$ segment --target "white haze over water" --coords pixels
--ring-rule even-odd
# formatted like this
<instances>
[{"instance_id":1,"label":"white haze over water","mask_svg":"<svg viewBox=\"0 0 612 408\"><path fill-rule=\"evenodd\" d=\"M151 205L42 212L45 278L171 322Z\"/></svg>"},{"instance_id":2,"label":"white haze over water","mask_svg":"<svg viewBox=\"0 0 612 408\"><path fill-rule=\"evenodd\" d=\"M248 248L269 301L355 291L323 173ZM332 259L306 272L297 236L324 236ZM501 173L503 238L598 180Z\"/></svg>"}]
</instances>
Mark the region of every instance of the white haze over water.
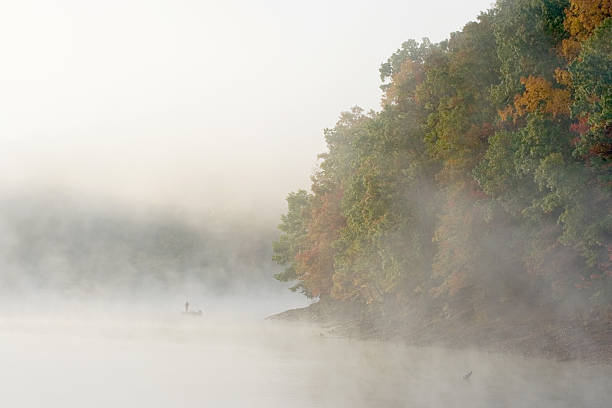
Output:
<instances>
[{"instance_id":1,"label":"white haze over water","mask_svg":"<svg viewBox=\"0 0 612 408\"><path fill-rule=\"evenodd\" d=\"M612 376L611 367L518 358L478 352L411 348L395 344L333 338L322 328L265 322L265 316L310 302L272 279L271 243L287 192L309 186L308 176L324 146L322 129L333 125L340 112L354 105L377 109L380 97L378 67L408 38L442 40L490 6L491 0L447 1L266 1L23 0L0 2L0 366L0 407L182 407L607 407ZM186 300L204 316L191 319L180 313ZM468 370L474 371L469 381L461 379Z\"/></svg>"},{"instance_id":2,"label":"white haze over water","mask_svg":"<svg viewBox=\"0 0 612 408\"><path fill-rule=\"evenodd\" d=\"M316 327L272 323L244 317L228 318L228 310L221 316L207 313L201 318L186 318L176 311L159 309L132 313L108 313L89 311L54 318L33 314L0 318L0 382L2 386L0 405L10 407L215 407L483 407L608 407L612 368L505 356L472 351L456 351L431 348L412 348L390 343L355 341L330 337ZM469 381L461 378L469 370L474 371Z\"/></svg>"}]
</instances>

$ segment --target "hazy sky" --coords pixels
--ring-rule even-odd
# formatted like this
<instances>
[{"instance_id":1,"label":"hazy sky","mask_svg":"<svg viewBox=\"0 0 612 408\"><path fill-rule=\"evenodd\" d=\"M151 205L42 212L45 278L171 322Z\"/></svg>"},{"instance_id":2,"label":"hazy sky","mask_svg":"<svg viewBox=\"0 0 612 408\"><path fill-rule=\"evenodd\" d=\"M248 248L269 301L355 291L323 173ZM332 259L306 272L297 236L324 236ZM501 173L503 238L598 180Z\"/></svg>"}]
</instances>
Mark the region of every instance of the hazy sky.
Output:
<instances>
[{"instance_id":1,"label":"hazy sky","mask_svg":"<svg viewBox=\"0 0 612 408\"><path fill-rule=\"evenodd\" d=\"M340 112L356 104L368 108L379 108L379 65L407 39L427 37L439 42L492 4L491 0L397 1L211 1L171 0L39 1L21 0L0 2L0 193L40 189L53 189L138 205L168 206L196 211L241 210L276 214L283 210L285 193L309 185L308 177L316 163L316 154L324 150L322 130L334 124Z\"/></svg>"}]
</instances>

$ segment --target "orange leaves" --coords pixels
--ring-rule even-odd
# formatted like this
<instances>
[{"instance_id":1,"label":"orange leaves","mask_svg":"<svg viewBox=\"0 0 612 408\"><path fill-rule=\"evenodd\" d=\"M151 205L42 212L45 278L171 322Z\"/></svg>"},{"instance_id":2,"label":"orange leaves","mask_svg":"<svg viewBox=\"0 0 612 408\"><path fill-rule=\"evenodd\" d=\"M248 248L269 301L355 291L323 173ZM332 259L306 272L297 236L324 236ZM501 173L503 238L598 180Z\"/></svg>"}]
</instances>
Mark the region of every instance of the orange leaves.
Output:
<instances>
[{"instance_id":1,"label":"orange leaves","mask_svg":"<svg viewBox=\"0 0 612 408\"><path fill-rule=\"evenodd\" d=\"M530 76L526 78L521 78L521 82L525 87L525 92L521 95L516 96L514 102L515 109L518 116L522 116L528 113L539 112L551 114L554 117L562 114L569 115L570 93L566 90L553 88L551 83L545 79L540 77Z\"/></svg>"},{"instance_id":2,"label":"orange leaves","mask_svg":"<svg viewBox=\"0 0 612 408\"><path fill-rule=\"evenodd\" d=\"M335 252L333 244L338 238L341 230L345 226L345 221L340 209L340 204L343 192L339 188L331 192L315 196L306 239L307 245L305 250L296 255L297 274L313 296L326 295L330 293L332 286L333 267Z\"/></svg>"},{"instance_id":3,"label":"orange leaves","mask_svg":"<svg viewBox=\"0 0 612 408\"><path fill-rule=\"evenodd\" d=\"M561 115L569 115L570 111L569 107L571 103L571 91L573 84L571 73L564 69L557 68L554 73L555 80L558 84L563 85L566 89L555 88L552 83L544 78L536 76L521 77L521 82L525 87L525 93L515 96L513 107L509 106L497 112L504 122L511 118L515 120L528 113L537 113L549 114L555 117ZM580 54L583 41L590 37L597 28L603 21L612 16L612 0L571 0L565 11L564 27L571 36L563 40L560 46L560 53L570 61L574 59Z\"/></svg>"},{"instance_id":4,"label":"orange leaves","mask_svg":"<svg viewBox=\"0 0 612 408\"><path fill-rule=\"evenodd\" d=\"M382 106L400 102L404 98L414 89L415 84L422 82L423 76L422 67L417 63L409 59L407 59L402 63L399 71L392 75L392 79L385 91L382 101Z\"/></svg>"},{"instance_id":5,"label":"orange leaves","mask_svg":"<svg viewBox=\"0 0 612 408\"><path fill-rule=\"evenodd\" d=\"M556 68L554 72L554 75L555 79L558 83L567 87L571 87L573 83L572 80L572 76L570 72L566 70L558 68Z\"/></svg>"},{"instance_id":6,"label":"orange leaves","mask_svg":"<svg viewBox=\"0 0 612 408\"><path fill-rule=\"evenodd\" d=\"M568 60L573 60L579 55L581 48L581 42L587 39L602 22L607 18L612 16L612 0L571 0L570 5L565 11L566 16L564 22L564 26L570 35L570 38L563 40L560 51Z\"/></svg>"},{"instance_id":7,"label":"orange leaves","mask_svg":"<svg viewBox=\"0 0 612 408\"><path fill-rule=\"evenodd\" d=\"M566 89L554 88L549 81L541 77L530 76L526 78L521 78L521 82L525 87L525 92L520 95L516 95L514 101L514 107L508 106L504 109L497 112L503 121L507 120L511 117L516 120L519 117L523 116L528 113L537 113L549 114L555 117L562 115L570 115L571 93ZM571 77L569 72L558 69L554 72L558 82L564 84L571 84Z\"/></svg>"},{"instance_id":8,"label":"orange leaves","mask_svg":"<svg viewBox=\"0 0 612 408\"><path fill-rule=\"evenodd\" d=\"M560 53L569 61L574 60L580 53L582 47L580 42L572 38L562 40L560 47Z\"/></svg>"},{"instance_id":9,"label":"orange leaves","mask_svg":"<svg viewBox=\"0 0 612 408\"><path fill-rule=\"evenodd\" d=\"M589 37L593 32L604 20L612 15L612 0L571 0L570 5L565 11L566 17L564 21L564 26L571 36L581 41Z\"/></svg>"},{"instance_id":10,"label":"orange leaves","mask_svg":"<svg viewBox=\"0 0 612 408\"><path fill-rule=\"evenodd\" d=\"M566 89L555 88L549 81L544 78L536 76L521 77L521 82L525 87L525 93L515 96L514 104L498 111L500 118L505 121L511 118L515 120L525 114L537 112L554 116L569 115L569 107L571 103L571 91L573 84L571 73L564 69L557 68L553 74L558 84L563 85ZM603 21L612 16L612 0L571 0L569 5L565 10L564 26L570 36L561 42L559 52L571 62L580 54L583 41L590 37Z\"/></svg>"}]
</instances>

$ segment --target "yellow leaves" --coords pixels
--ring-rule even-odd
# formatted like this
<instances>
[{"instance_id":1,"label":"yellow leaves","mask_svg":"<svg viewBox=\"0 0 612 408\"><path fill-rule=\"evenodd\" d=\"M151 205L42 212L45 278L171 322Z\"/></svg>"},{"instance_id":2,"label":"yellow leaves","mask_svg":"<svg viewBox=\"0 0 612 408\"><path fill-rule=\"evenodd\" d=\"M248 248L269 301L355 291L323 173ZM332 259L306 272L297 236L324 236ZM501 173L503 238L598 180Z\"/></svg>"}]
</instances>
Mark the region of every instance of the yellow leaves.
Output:
<instances>
[{"instance_id":1,"label":"yellow leaves","mask_svg":"<svg viewBox=\"0 0 612 408\"><path fill-rule=\"evenodd\" d=\"M548 81L540 77L529 76L528 78L521 78L521 82L525 87L525 92L521 95L515 96L514 104L517 113L520 117L528 112L536 112L540 107L542 102L547 100L549 98L552 86Z\"/></svg>"},{"instance_id":2,"label":"yellow leaves","mask_svg":"<svg viewBox=\"0 0 612 408\"><path fill-rule=\"evenodd\" d=\"M526 78L521 78L521 82L525 87L525 92L520 95L516 95L514 101L514 107L508 106L504 109L498 112L502 120L504 121L510 118L516 119L528 113L533 113L537 112L551 115L554 117L561 115L570 115L571 93L566 89L554 88L549 81L541 77L530 76ZM558 69L555 72L555 77L560 84L571 85L571 76L569 72Z\"/></svg>"},{"instance_id":3,"label":"yellow leaves","mask_svg":"<svg viewBox=\"0 0 612 408\"><path fill-rule=\"evenodd\" d=\"M561 115L569 115L569 108L571 100L571 94L569 90L556 88L545 78L531 76L520 79L525 88L525 93L515 96L514 106L508 106L502 110L498 111L500 118L505 121L511 118L515 120L528 113L538 112L552 115L554 117ZM569 5L565 10L564 27L571 36L560 43L560 52L569 62L579 56L582 47L581 43L592 35L595 30L603 21L612 16L612 0L571 0ZM567 70L557 68L554 73L554 77L559 84L571 89L572 85L572 76Z\"/></svg>"},{"instance_id":4,"label":"yellow leaves","mask_svg":"<svg viewBox=\"0 0 612 408\"><path fill-rule=\"evenodd\" d=\"M573 38L564 39L561 44L560 51L561 55L562 55L569 61L573 60L580 54L581 48L581 43Z\"/></svg>"},{"instance_id":5,"label":"yellow leaves","mask_svg":"<svg viewBox=\"0 0 612 408\"><path fill-rule=\"evenodd\" d=\"M604 20L612 15L612 0L571 0L570 5L565 11L566 17L564 21L564 26L571 36L581 41L587 39L593 32Z\"/></svg>"},{"instance_id":6,"label":"yellow leaves","mask_svg":"<svg viewBox=\"0 0 612 408\"><path fill-rule=\"evenodd\" d=\"M567 87L571 87L573 84L572 80L572 76L570 72L566 70L560 68L556 68L554 72L554 75L555 79L558 83Z\"/></svg>"},{"instance_id":7,"label":"yellow leaves","mask_svg":"<svg viewBox=\"0 0 612 408\"><path fill-rule=\"evenodd\" d=\"M604 20L612 16L612 0L571 0L570 5L565 11L566 16L564 22L564 26L570 35L570 38L563 40L560 49L561 54L571 61L579 55L581 48L581 42L587 39Z\"/></svg>"}]
</instances>

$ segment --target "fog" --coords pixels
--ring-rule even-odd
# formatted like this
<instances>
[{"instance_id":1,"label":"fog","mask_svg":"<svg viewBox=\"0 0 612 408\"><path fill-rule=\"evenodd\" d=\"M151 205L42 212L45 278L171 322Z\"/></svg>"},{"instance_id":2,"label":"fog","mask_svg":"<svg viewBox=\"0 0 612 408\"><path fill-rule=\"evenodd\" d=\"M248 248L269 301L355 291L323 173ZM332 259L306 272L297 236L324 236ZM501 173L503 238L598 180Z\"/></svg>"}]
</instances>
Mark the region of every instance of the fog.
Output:
<instances>
[{"instance_id":1,"label":"fog","mask_svg":"<svg viewBox=\"0 0 612 408\"><path fill-rule=\"evenodd\" d=\"M610 383L610 367L589 366L583 363L526 359L473 351L454 351L432 348L413 348L391 343L355 341L327 336L320 328L259 321L235 315L233 320L207 317L201 319L182 316L170 309L160 309L128 314L87 311L59 319L36 315L2 318L0 329L0 352L3 363L0 373L3 389L0 400L4 406L35 407L43 406L72 407L82 406L99 407L115 406L160 407L174 406L259 407L291 406L296 407L402 407L406 406L425 407L546 407L607 406ZM470 370L473 374L467 380L462 378Z\"/></svg>"},{"instance_id":2,"label":"fog","mask_svg":"<svg viewBox=\"0 0 612 408\"><path fill-rule=\"evenodd\" d=\"M271 260L270 245L276 234L274 225L247 217L235 216L231 218L207 215L194 219L166 211L133 211L107 201L103 204L96 204L87 199L48 193L29 193L0 199L0 260L3 270L0 280L3 290L27 292L32 289L55 290L76 294L83 291L96 294L116 293L147 294L153 289L162 291L190 287L197 284L206 286L209 291L226 293L239 290L253 290L257 288L271 288L279 284L271 278L277 268Z\"/></svg>"},{"instance_id":3,"label":"fog","mask_svg":"<svg viewBox=\"0 0 612 408\"><path fill-rule=\"evenodd\" d=\"M3 2L0 15L0 48L4 54L0 71L0 145L0 193L50 189L93 197L96 201L111 199L137 208L167 206L184 212L247 213L276 220L283 209L285 194L299 186L307 187L314 157L324 149L322 130L334 125L339 112L356 104L377 109L380 97L377 68L405 39L427 37L440 41L491 4L489 0L463 2L445 1L434 7L418 2L317 1L302 5L277 1L250 2L237 0L225 2L173 1L35 1Z\"/></svg>"},{"instance_id":4,"label":"fog","mask_svg":"<svg viewBox=\"0 0 612 408\"><path fill-rule=\"evenodd\" d=\"M533 359L474 350L454 350L342 337L328 326L270 321L266 316L315 303L273 278L283 269L272 261L272 242L278 238L277 224L287 192L309 187L316 156L326 149L322 130L333 126L340 112L356 104L368 110L380 108L378 68L406 38L444 39L491 5L492 0L446 1L313 1L301 4L278 1L119 1L4 1L0 8L0 113L0 406L13 407L448 407L604 407L612 384L612 367L588 362Z\"/></svg>"},{"instance_id":5,"label":"fog","mask_svg":"<svg viewBox=\"0 0 612 408\"><path fill-rule=\"evenodd\" d=\"M262 407L449 407L606 407L611 384L612 367L577 361L563 362L476 351L408 346L392 342L357 340L338 336L327 326L270 321L263 318L286 309L308 305L307 299L270 278L276 267L266 265L261 248L241 247L251 234L267 234L261 226L241 227L242 235L231 230L240 220L192 223L168 213L131 214L120 207L84 206L84 202L66 197L33 195L2 201L2 294L0 302L0 380L3 384L0 405L19 407L165 407L169 406ZM202 315L183 314L186 300L193 311L202 310ZM112 234L99 225L111 225ZM148 262L134 255L141 253Z\"/></svg>"}]
</instances>

